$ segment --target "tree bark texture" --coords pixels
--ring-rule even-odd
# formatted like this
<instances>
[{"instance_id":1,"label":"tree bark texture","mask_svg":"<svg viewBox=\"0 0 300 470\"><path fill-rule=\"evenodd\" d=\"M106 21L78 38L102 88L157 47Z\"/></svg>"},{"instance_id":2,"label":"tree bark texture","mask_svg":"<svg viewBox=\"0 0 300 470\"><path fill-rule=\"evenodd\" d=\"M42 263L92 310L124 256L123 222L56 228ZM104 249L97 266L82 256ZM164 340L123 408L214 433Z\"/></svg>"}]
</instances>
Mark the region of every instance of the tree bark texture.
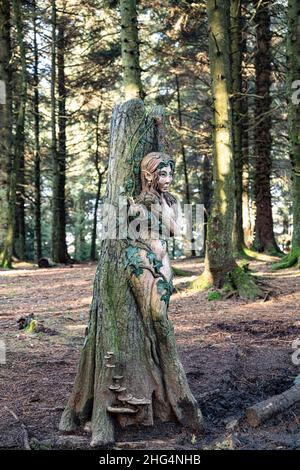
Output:
<instances>
[{"instance_id":1,"label":"tree bark texture","mask_svg":"<svg viewBox=\"0 0 300 470\"><path fill-rule=\"evenodd\" d=\"M67 263L69 259L67 251L66 238L66 211L65 204L66 140L66 100L65 77L64 67L65 29L66 26L63 13L57 18L56 0L52 0L52 58L51 87L51 111L52 145L53 178L52 225L52 257L55 263ZM56 88L58 84L58 143L56 133L56 113L57 109Z\"/></svg>"},{"instance_id":2,"label":"tree bark texture","mask_svg":"<svg viewBox=\"0 0 300 470\"><path fill-rule=\"evenodd\" d=\"M120 0L121 24L121 45L123 69L124 78L123 76L125 99L128 100L135 98L143 98L144 94L141 79L141 70L139 62L139 41L138 32L137 13L136 0Z\"/></svg>"},{"instance_id":3,"label":"tree bark texture","mask_svg":"<svg viewBox=\"0 0 300 470\"><path fill-rule=\"evenodd\" d=\"M114 425L124 426L135 424L153 425L156 419L163 421L174 420L195 430L202 429L202 417L195 400L190 391L183 368L178 357L172 323L167 319L162 321L159 327L155 327L151 318L143 318L129 284L129 279L125 269L124 252L127 245L125 240L103 240L98 267L95 279L88 331L82 352L73 392L60 421L60 431L71 431L84 422L91 421L92 437L91 446L107 445L114 441ZM111 137L106 202L117 206L120 196L130 197L140 193L140 181L139 168L142 157L151 151L160 150L158 139L161 116L152 117L146 114L142 100L130 100L114 108L111 126Z\"/></svg>"},{"instance_id":4,"label":"tree bark texture","mask_svg":"<svg viewBox=\"0 0 300 470\"><path fill-rule=\"evenodd\" d=\"M229 13L230 1L208 0L207 7L209 26L209 52L212 87L214 126L213 138L214 168L213 173L214 187L211 213L208 223L205 264L206 273L214 285L222 287L226 279L226 275L234 269L236 265L233 257L232 236L235 205L235 192L234 169L232 134L232 112L230 100L230 85L231 81L230 66L230 45L229 30L230 26Z\"/></svg>"},{"instance_id":5,"label":"tree bark texture","mask_svg":"<svg viewBox=\"0 0 300 470\"><path fill-rule=\"evenodd\" d=\"M269 1L261 3L260 0L254 0L254 5L256 9L255 20L256 34L255 68L256 74L255 85L257 98L255 104L255 127L254 131L255 149L255 164L254 189L256 209L255 230L255 248L260 252L266 252L273 253L279 251L275 238L273 228L273 222L271 192L270 182L272 165L271 148L272 144L271 135L272 118L271 117L271 102L270 89L272 80L271 75L271 42Z\"/></svg>"},{"instance_id":6,"label":"tree bark texture","mask_svg":"<svg viewBox=\"0 0 300 470\"><path fill-rule=\"evenodd\" d=\"M293 226L292 251L298 252L298 262L300 266L300 115L299 92L296 95L295 90L300 88L300 4L299 0L289 0L288 5L288 46L287 50L288 58L288 84L289 120L290 155L292 166L293 192Z\"/></svg>"},{"instance_id":7,"label":"tree bark texture","mask_svg":"<svg viewBox=\"0 0 300 470\"><path fill-rule=\"evenodd\" d=\"M276 395L266 400L247 408L246 412L247 420L251 426L256 427L263 423L263 422L284 411L300 401L300 385L295 385L278 396Z\"/></svg>"},{"instance_id":8,"label":"tree bark texture","mask_svg":"<svg viewBox=\"0 0 300 470\"><path fill-rule=\"evenodd\" d=\"M4 266L11 267L15 232L15 222L16 210L18 179L21 163L24 156L24 132L25 116L27 97L27 81L26 58L21 7L20 2L16 0L12 1L12 8L16 29L17 42L20 54L20 94L18 102L18 110L16 120L14 138L13 155L10 175L9 190L9 195L7 231L2 259L2 265Z\"/></svg>"},{"instance_id":9,"label":"tree bark texture","mask_svg":"<svg viewBox=\"0 0 300 470\"><path fill-rule=\"evenodd\" d=\"M10 2L6 0L1 2L0 7L0 255L3 252L8 228L8 210L9 180L8 169L10 164L12 136L11 79L10 61L11 53L10 24Z\"/></svg>"}]
</instances>

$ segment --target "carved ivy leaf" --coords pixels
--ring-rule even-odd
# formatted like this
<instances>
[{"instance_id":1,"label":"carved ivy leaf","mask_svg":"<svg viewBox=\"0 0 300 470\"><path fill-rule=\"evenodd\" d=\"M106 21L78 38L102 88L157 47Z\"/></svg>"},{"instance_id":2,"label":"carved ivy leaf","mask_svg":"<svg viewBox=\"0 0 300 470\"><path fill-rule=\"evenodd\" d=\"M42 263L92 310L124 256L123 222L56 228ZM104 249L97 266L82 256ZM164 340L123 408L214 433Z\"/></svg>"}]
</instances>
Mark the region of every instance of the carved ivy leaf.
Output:
<instances>
[{"instance_id":1,"label":"carved ivy leaf","mask_svg":"<svg viewBox=\"0 0 300 470\"><path fill-rule=\"evenodd\" d=\"M143 268L142 270L141 265L142 261L139 254L139 248L134 246L129 246L126 251L125 254L125 269L129 267L133 268L132 269L132 271L138 278L143 272Z\"/></svg>"},{"instance_id":2,"label":"carved ivy leaf","mask_svg":"<svg viewBox=\"0 0 300 470\"><path fill-rule=\"evenodd\" d=\"M172 282L167 282L166 280L162 279L160 279L157 283L157 287L158 293L163 294L161 297L162 302L163 301L167 304L169 304L170 298L172 294L173 290L173 286Z\"/></svg>"},{"instance_id":3,"label":"carved ivy leaf","mask_svg":"<svg viewBox=\"0 0 300 470\"><path fill-rule=\"evenodd\" d=\"M162 266L162 262L156 258L156 257L155 253L151 251L147 253L147 256L150 262L153 266L155 271L156 271L158 274Z\"/></svg>"}]
</instances>

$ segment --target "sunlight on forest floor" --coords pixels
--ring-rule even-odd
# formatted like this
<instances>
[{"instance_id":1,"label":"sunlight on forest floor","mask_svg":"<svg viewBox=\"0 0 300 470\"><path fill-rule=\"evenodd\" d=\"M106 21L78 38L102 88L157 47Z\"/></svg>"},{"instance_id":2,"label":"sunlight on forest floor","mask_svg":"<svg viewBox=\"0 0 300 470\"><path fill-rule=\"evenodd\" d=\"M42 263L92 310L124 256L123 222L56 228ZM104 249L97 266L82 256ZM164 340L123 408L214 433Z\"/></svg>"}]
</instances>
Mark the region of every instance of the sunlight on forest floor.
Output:
<instances>
[{"instance_id":1,"label":"sunlight on forest floor","mask_svg":"<svg viewBox=\"0 0 300 470\"><path fill-rule=\"evenodd\" d=\"M292 341L300 337L300 305L299 272L296 268L280 271L272 271L273 256L266 261L250 260L249 267L255 276L261 277L270 287L271 295L267 300L261 299L254 302L238 299L207 301L207 293L176 292L172 297L168 315L174 324L177 344L191 388L204 414L206 422L206 435L198 438L196 447L223 448L224 443L231 442L234 448L293 448L292 436L300 430L293 417L298 408L288 411L254 431L243 421L234 433L226 428L233 419L242 416L245 406L282 391L289 387L298 371L291 361ZM0 448L5 445L8 426L13 426L3 411L5 406L14 409L28 428L30 437L40 439L57 438L57 425L62 409L71 390L88 320L96 263L84 263L46 269L29 268L27 264L10 271L0 271L0 324L1 338L7 343L7 366L0 366ZM169 448L196 449L191 443L191 435L175 426L165 425L158 430L147 428L134 438L135 448L147 448L162 449ZM203 271L203 258L189 259L172 261L175 267L192 275L175 277L175 286L188 281ZM16 319L33 313L39 325L46 327L46 332L28 334L17 328ZM119 443L121 447L131 441L130 432L125 431ZM17 435L11 434L11 439L17 439Z\"/></svg>"}]
</instances>

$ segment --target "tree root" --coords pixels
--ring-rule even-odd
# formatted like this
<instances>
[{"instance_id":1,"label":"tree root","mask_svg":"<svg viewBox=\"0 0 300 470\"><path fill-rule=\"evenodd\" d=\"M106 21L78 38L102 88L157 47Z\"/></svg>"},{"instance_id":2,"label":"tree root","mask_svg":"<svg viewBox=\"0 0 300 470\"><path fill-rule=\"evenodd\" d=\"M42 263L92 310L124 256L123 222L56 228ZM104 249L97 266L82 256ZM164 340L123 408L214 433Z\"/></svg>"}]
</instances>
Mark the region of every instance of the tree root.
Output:
<instances>
[{"instance_id":1,"label":"tree root","mask_svg":"<svg viewBox=\"0 0 300 470\"><path fill-rule=\"evenodd\" d=\"M265 293L258 285L255 279L249 272L248 264L243 267L237 266L225 276L225 280L221 289L224 300L234 296L239 297L243 299L254 300L258 298L265 298ZM201 276L197 277L194 281L190 283L189 290L192 291L203 291L211 288L213 285L212 277L205 271ZM220 290L220 285L216 287Z\"/></svg>"},{"instance_id":2,"label":"tree root","mask_svg":"<svg viewBox=\"0 0 300 470\"><path fill-rule=\"evenodd\" d=\"M272 268L275 270L291 268L291 267L296 266L300 269L300 247L296 248L294 248L288 255L283 258L280 262L273 264Z\"/></svg>"},{"instance_id":3,"label":"tree root","mask_svg":"<svg viewBox=\"0 0 300 470\"><path fill-rule=\"evenodd\" d=\"M257 284L253 276L247 272L242 268L238 266L232 270L228 275L228 282L226 286L228 292L228 285L233 287L233 290L237 291L240 298L245 299L254 300L258 298L263 298L264 294L261 288Z\"/></svg>"}]
</instances>

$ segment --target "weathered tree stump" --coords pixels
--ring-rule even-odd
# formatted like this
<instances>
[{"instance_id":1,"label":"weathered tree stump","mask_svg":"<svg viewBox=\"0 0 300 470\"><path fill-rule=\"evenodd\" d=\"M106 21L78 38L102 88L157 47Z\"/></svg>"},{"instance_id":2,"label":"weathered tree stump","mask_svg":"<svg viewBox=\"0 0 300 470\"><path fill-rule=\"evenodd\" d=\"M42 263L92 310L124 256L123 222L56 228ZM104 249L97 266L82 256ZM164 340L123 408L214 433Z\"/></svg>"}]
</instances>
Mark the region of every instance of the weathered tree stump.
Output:
<instances>
[{"instance_id":1,"label":"weathered tree stump","mask_svg":"<svg viewBox=\"0 0 300 470\"><path fill-rule=\"evenodd\" d=\"M130 286L124 263L125 240L102 240L100 257L94 283L94 290L88 330L83 349L73 391L61 419L59 429L69 433L87 422L92 432L91 446L107 446L114 442L114 428L116 424L123 426L134 424L153 425L155 420L166 421L176 421L196 431L202 430L202 416L196 401L190 391L184 371L177 354L172 323L166 318L159 327L155 327L151 318L145 319L140 311ZM111 125L110 152L106 201L117 207L120 195L127 198L139 194L140 186L139 168L142 158L151 151L162 150L161 135L161 115L151 116L146 114L143 102L137 99L125 102L114 109Z\"/></svg>"},{"instance_id":2,"label":"weathered tree stump","mask_svg":"<svg viewBox=\"0 0 300 470\"><path fill-rule=\"evenodd\" d=\"M281 394L277 395L271 397L266 400L249 407L246 411L247 420L250 425L254 427L258 427L261 424L267 420L284 411L300 401L300 385L295 385Z\"/></svg>"}]
</instances>

